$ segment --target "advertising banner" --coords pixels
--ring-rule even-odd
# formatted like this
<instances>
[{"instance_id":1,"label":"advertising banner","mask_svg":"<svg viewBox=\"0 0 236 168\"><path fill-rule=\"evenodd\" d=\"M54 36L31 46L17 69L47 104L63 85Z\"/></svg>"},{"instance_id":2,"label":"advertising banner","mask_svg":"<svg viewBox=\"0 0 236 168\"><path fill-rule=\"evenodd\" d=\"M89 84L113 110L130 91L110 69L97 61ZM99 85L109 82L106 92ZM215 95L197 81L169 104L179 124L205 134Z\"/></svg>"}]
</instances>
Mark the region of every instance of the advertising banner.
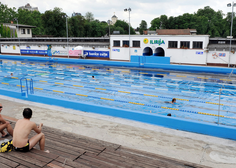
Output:
<instances>
[{"instance_id":1,"label":"advertising banner","mask_svg":"<svg viewBox=\"0 0 236 168\"><path fill-rule=\"evenodd\" d=\"M86 57L94 57L105 58L109 58L109 51L96 51L84 50L84 55L86 55Z\"/></svg>"},{"instance_id":2,"label":"advertising banner","mask_svg":"<svg viewBox=\"0 0 236 168\"><path fill-rule=\"evenodd\" d=\"M82 50L69 50L69 56L79 56L80 55L81 57L82 53Z\"/></svg>"},{"instance_id":3,"label":"advertising banner","mask_svg":"<svg viewBox=\"0 0 236 168\"><path fill-rule=\"evenodd\" d=\"M47 50L33 50L21 49L20 52L21 50L21 54L32 54L43 55L47 55Z\"/></svg>"},{"instance_id":4,"label":"advertising banner","mask_svg":"<svg viewBox=\"0 0 236 168\"><path fill-rule=\"evenodd\" d=\"M67 54L68 56L67 51L63 50L52 50L52 55L60 55L67 56Z\"/></svg>"}]
</instances>

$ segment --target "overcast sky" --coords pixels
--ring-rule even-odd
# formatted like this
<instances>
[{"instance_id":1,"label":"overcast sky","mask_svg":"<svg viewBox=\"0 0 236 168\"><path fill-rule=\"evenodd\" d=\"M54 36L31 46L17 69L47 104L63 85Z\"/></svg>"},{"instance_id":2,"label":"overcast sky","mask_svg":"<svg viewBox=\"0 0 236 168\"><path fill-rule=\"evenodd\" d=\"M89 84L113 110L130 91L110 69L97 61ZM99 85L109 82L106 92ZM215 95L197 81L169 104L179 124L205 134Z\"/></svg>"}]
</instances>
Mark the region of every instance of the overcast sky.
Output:
<instances>
[{"instance_id":1,"label":"overcast sky","mask_svg":"<svg viewBox=\"0 0 236 168\"><path fill-rule=\"evenodd\" d=\"M173 16L177 16L181 15L185 13L190 13L192 14L202 7L202 10L205 6L209 6L215 10L215 11L222 10L225 15L227 12L231 12L232 8L227 7L227 3L231 1L213 0L167 0L1 0L1 4L7 4L9 8L15 7L16 9L29 3L33 7L38 7L39 11L43 14L46 10L50 10L57 6L70 17L74 11L82 14L84 16L86 12L91 12L94 14L94 18L102 21L106 21L110 19L115 14L119 20L124 20L128 22L129 18L128 12L124 12L124 9L129 7L133 10L130 13L130 18L131 26L135 28L138 27L142 20L146 21L149 28L151 20L162 15Z\"/></svg>"}]
</instances>

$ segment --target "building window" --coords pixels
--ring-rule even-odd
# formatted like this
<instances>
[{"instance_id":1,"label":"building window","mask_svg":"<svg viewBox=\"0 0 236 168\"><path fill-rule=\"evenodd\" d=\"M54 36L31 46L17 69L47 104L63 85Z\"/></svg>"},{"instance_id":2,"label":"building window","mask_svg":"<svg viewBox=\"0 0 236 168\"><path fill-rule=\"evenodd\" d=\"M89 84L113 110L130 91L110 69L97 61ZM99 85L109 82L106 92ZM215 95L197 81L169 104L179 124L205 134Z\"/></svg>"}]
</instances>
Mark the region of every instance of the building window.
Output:
<instances>
[{"instance_id":1,"label":"building window","mask_svg":"<svg viewBox=\"0 0 236 168\"><path fill-rule=\"evenodd\" d=\"M120 47L120 41L113 41L113 46L116 47Z\"/></svg>"},{"instance_id":2,"label":"building window","mask_svg":"<svg viewBox=\"0 0 236 168\"><path fill-rule=\"evenodd\" d=\"M133 47L140 47L140 41L133 41Z\"/></svg>"},{"instance_id":3,"label":"building window","mask_svg":"<svg viewBox=\"0 0 236 168\"><path fill-rule=\"evenodd\" d=\"M21 34L25 34L25 29L21 29Z\"/></svg>"},{"instance_id":4,"label":"building window","mask_svg":"<svg viewBox=\"0 0 236 168\"><path fill-rule=\"evenodd\" d=\"M188 41L181 41L181 48L188 49L190 48L190 42Z\"/></svg>"},{"instance_id":5,"label":"building window","mask_svg":"<svg viewBox=\"0 0 236 168\"><path fill-rule=\"evenodd\" d=\"M203 42L193 42L193 49L202 49L203 45Z\"/></svg>"},{"instance_id":6,"label":"building window","mask_svg":"<svg viewBox=\"0 0 236 168\"><path fill-rule=\"evenodd\" d=\"M177 48L178 42L176 41L169 41L168 44L168 48Z\"/></svg>"},{"instance_id":7,"label":"building window","mask_svg":"<svg viewBox=\"0 0 236 168\"><path fill-rule=\"evenodd\" d=\"M27 29L27 34L30 34L30 29Z\"/></svg>"},{"instance_id":8,"label":"building window","mask_svg":"<svg viewBox=\"0 0 236 168\"><path fill-rule=\"evenodd\" d=\"M123 41L123 45L121 46L125 47L129 47L129 41L125 40Z\"/></svg>"}]
</instances>

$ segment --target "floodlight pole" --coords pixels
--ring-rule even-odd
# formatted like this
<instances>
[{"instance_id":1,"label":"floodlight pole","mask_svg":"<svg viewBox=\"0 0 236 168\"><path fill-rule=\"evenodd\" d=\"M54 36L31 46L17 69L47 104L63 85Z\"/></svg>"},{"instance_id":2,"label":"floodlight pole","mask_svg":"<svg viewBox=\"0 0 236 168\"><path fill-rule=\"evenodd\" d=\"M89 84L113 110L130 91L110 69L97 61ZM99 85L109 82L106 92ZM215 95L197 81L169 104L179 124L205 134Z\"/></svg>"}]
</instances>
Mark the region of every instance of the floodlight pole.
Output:
<instances>
[{"instance_id":1,"label":"floodlight pole","mask_svg":"<svg viewBox=\"0 0 236 168\"><path fill-rule=\"evenodd\" d=\"M229 7L233 6L232 7L231 20L231 29L230 38L230 42L229 55L228 67L230 67L230 61L231 51L231 47L232 35L233 21L233 9L235 4L233 1L231 5L230 3L226 5Z\"/></svg>"},{"instance_id":2,"label":"floodlight pole","mask_svg":"<svg viewBox=\"0 0 236 168\"><path fill-rule=\"evenodd\" d=\"M19 44L19 48L20 54L21 56L20 45L20 41L18 32L19 32L18 19L19 18L14 18L13 20L17 21L17 30L16 28L17 32Z\"/></svg>"},{"instance_id":3,"label":"floodlight pole","mask_svg":"<svg viewBox=\"0 0 236 168\"><path fill-rule=\"evenodd\" d=\"M110 36L110 24L111 20L108 20L107 22L109 26L109 38Z\"/></svg>"},{"instance_id":4,"label":"floodlight pole","mask_svg":"<svg viewBox=\"0 0 236 168\"><path fill-rule=\"evenodd\" d=\"M67 16L66 18L66 25L67 37L67 49L68 59L69 57L69 53L68 40L68 29Z\"/></svg>"},{"instance_id":5,"label":"floodlight pole","mask_svg":"<svg viewBox=\"0 0 236 168\"><path fill-rule=\"evenodd\" d=\"M124 9L124 11L128 11L129 13L129 61L130 59L130 46L131 42L130 41L130 16L131 8L127 8L129 9Z\"/></svg>"}]
</instances>

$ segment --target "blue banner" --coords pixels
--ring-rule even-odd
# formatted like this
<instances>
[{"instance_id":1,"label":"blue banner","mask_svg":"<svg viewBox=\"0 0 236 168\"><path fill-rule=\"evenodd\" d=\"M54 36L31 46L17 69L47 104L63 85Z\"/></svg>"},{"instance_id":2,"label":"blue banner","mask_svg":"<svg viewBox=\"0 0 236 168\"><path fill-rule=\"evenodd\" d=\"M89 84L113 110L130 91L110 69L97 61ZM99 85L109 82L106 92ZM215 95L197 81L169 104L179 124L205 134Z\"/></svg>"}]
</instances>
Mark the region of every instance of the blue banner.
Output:
<instances>
[{"instance_id":1,"label":"blue banner","mask_svg":"<svg viewBox=\"0 0 236 168\"><path fill-rule=\"evenodd\" d=\"M43 55L47 55L48 54L47 50L28 50L22 49L21 52L21 54L32 54Z\"/></svg>"},{"instance_id":2,"label":"blue banner","mask_svg":"<svg viewBox=\"0 0 236 168\"><path fill-rule=\"evenodd\" d=\"M109 58L109 51L95 51L85 50L83 51L84 55L87 55L87 57L96 57L105 58Z\"/></svg>"}]
</instances>

